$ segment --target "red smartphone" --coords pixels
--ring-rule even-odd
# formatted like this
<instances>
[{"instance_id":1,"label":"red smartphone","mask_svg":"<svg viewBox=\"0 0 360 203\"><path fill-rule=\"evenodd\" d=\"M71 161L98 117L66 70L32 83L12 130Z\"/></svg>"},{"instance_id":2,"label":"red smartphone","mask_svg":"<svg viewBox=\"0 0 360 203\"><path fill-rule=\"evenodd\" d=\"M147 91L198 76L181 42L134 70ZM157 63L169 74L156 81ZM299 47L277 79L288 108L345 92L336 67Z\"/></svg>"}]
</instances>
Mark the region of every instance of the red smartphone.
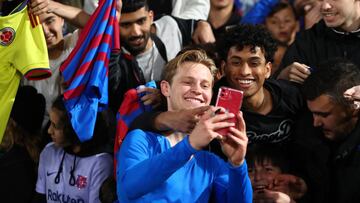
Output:
<instances>
[{"instance_id":1,"label":"red smartphone","mask_svg":"<svg viewBox=\"0 0 360 203\"><path fill-rule=\"evenodd\" d=\"M232 122L236 124L237 122L236 115L240 110L242 103L243 96L243 92L239 90L234 89L227 87L220 87L218 93L216 102L216 106L222 107L226 109L226 113L232 113L236 116L227 120L229 121L227 122ZM224 136L229 132L229 128L224 128L217 131L220 134Z\"/></svg>"}]
</instances>

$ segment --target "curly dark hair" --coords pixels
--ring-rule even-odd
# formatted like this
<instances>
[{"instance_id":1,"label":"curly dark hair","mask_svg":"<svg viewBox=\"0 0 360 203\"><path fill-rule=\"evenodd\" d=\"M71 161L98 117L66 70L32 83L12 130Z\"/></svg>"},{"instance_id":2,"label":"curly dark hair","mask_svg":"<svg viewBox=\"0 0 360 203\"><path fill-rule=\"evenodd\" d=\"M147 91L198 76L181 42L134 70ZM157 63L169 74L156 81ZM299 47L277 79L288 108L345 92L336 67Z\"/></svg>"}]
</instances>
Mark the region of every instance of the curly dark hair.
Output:
<instances>
[{"instance_id":1,"label":"curly dark hair","mask_svg":"<svg viewBox=\"0 0 360 203\"><path fill-rule=\"evenodd\" d=\"M240 51L246 46L250 46L253 48L260 47L263 52L265 56L266 62L273 62L274 53L276 52L277 48L277 42L273 39L271 35L263 25L240 24L230 28L224 34L217 43L217 48L222 60L226 60L230 48L236 46Z\"/></svg>"},{"instance_id":2,"label":"curly dark hair","mask_svg":"<svg viewBox=\"0 0 360 203\"><path fill-rule=\"evenodd\" d=\"M305 81L302 88L304 95L306 99L311 101L324 94L328 95L335 102L342 105L347 106L352 105L349 101L344 98L343 93L348 89L352 87L360 84L360 69L352 62L347 59L339 58L333 58L335 59L328 60L321 63L319 65L309 76Z\"/></svg>"},{"instance_id":3,"label":"curly dark hair","mask_svg":"<svg viewBox=\"0 0 360 203\"><path fill-rule=\"evenodd\" d=\"M127 13L134 12L144 7L145 7L146 10L149 10L149 5L147 0L123 0L122 3L122 7L121 12L123 13Z\"/></svg>"}]
</instances>

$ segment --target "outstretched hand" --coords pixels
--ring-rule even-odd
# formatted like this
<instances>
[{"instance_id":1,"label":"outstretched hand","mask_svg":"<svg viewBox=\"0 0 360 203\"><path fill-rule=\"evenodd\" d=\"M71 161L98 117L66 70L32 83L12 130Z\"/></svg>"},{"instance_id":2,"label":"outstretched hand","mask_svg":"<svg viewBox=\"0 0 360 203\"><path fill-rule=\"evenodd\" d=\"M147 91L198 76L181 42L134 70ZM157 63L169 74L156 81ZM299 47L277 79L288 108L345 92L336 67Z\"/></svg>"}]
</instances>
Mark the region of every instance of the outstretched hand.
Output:
<instances>
[{"instance_id":1,"label":"outstretched hand","mask_svg":"<svg viewBox=\"0 0 360 203\"><path fill-rule=\"evenodd\" d=\"M198 122L199 122L200 118L204 113L206 111L210 109L210 106L202 106L192 109L184 109L177 111L166 111L159 114L155 119L154 124L155 129L162 131L171 129L172 130L181 132L186 133L191 133Z\"/></svg>"},{"instance_id":2,"label":"outstretched hand","mask_svg":"<svg viewBox=\"0 0 360 203\"><path fill-rule=\"evenodd\" d=\"M354 108L356 109L360 109L360 85L347 89L344 93L344 97L348 100L353 102L354 104Z\"/></svg>"},{"instance_id":3,"label":"outstretched hand","mask_svg":"<svg viewBox=\"0 0 360 203\"><path fill-rule=\"evenodd\" d=\"M200 20L197 24L197 26L192 36L192 40L193 40L195 44L199 44L214 43L215 41L215 37L210 24L206 21L204 21Z\"/></svg>"},{"instance_id":4,"label":"outstretched hand","mask_svg":"<svg viewBox=\"0 0 360 203\"><path fill-rule=\"evenodd\" d=\"M307 66L307 65L296 62L294 62L281 71L278 77L276 78L287 80L301 84L304 82L307 77L311 74L310 67Z\"/></svg>"},{"instance_id":5,"label":"outstretched hand","mask_svg":"<svg viewBox=\"0 0 360 203\"><path fill-rule=\"evenodd\" d=\"M305 182L302 178L289 174L279 174L274 178L273 187L269 189L276 191L279 191L287 194L293 199L298 199L302 197L307 191L307 186Z\"/></svg>"},{"instance_id":6,"label":"outstretched hand","mask_svg":"<svg viewBox=\"0 0 360 203\"><path fill-rule=\"evenodd\" d=\"M144 96L141 97L141 101L142 101L144 105L150 105L154 108L155 108L161 105L162 99L161 100L162 96L160 90L156 88L147 87L143 87L137 90L138 95L139 94L142 93L145 93Z\"/></svg>"},{"instance_id":7,"label":"outstretched hand","mask_svg":"<svg viewBox=\"0 0 360 203\"><path fill-rule=\"evenodd\" d=\"M258 191L254 191L253 198L253 202L256 203L295 203L288 195L282 192L265 189L264 190Z\"/></svg>"}]
</instances>

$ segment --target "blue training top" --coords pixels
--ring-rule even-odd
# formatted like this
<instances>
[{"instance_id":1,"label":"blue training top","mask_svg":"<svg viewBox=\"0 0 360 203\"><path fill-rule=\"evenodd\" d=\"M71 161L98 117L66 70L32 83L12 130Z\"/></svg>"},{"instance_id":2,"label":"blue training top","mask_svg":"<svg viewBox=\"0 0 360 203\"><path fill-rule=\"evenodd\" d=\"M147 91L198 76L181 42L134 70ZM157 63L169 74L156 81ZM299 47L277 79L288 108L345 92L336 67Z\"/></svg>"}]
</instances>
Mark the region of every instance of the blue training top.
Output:
<instances>
[{"instance_id":1,"label":"blue training top","mask_svg":"<svg viewBox=\"0 0 360 203\"><path fill-rule=\"evenodd\" d=\"M117 155L118 159L117 174L117 192L120 203L131 202L202 202L207 203L212 195L216 200L216 202L231 202L248 203L252 202L252 189L250 180L248 176L247 166L245 161L240 167L234 167L227 163L217 156L209 152L202 150L198 151L191 147L188 136L171 148L169 141L162 135L151 132L145 132L138 129L130 132L125 139L120 150Z\"/></svg>"}]
</instances>

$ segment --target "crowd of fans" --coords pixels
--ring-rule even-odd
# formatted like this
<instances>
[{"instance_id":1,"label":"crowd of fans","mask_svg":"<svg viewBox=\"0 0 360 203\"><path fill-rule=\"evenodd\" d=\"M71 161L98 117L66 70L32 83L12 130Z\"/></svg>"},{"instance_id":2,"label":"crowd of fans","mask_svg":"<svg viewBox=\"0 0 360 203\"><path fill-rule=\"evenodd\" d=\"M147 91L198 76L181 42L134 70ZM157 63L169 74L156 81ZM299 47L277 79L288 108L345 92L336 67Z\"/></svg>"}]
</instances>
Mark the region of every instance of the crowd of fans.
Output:
<instances>
[{"instance_id":1,"label":"crowd of fans","mask_svg":"<svg viewBox=\"0 0 360 203\"><path fill-rule=\"evenodd\" d=\"M11 41L5 41L9 19L24 13L39 17L47 48L51 77L45 79L30 81L23 77L18 88L0 145L0 190L1 202L90 202L213 202L340 203L360 202L360 120L360 0L261 0L249 2L245 0L116 0L116 5L121 49L110 55L108 77L108 108L97 113L93 135L88 141L81 141L74 129L64 101L65 86L59 69L75 47L98 4L96 0L71 1L57 0L0 0L0 58L0 73L10 73L5 64L11 49ZM243 92L242 106L237 114L230 113L224 108L215 106L218 91L223 85ZM0 76L0 96L5 95L7 78ZM135 116L130 114L134 107L144 109ZM217 132L223 128L229 128L229 133L223 136ZM226 122L235 117L236 123ZM79 126L85 130L90 126Z\"/></svg>"}]
</instances>

